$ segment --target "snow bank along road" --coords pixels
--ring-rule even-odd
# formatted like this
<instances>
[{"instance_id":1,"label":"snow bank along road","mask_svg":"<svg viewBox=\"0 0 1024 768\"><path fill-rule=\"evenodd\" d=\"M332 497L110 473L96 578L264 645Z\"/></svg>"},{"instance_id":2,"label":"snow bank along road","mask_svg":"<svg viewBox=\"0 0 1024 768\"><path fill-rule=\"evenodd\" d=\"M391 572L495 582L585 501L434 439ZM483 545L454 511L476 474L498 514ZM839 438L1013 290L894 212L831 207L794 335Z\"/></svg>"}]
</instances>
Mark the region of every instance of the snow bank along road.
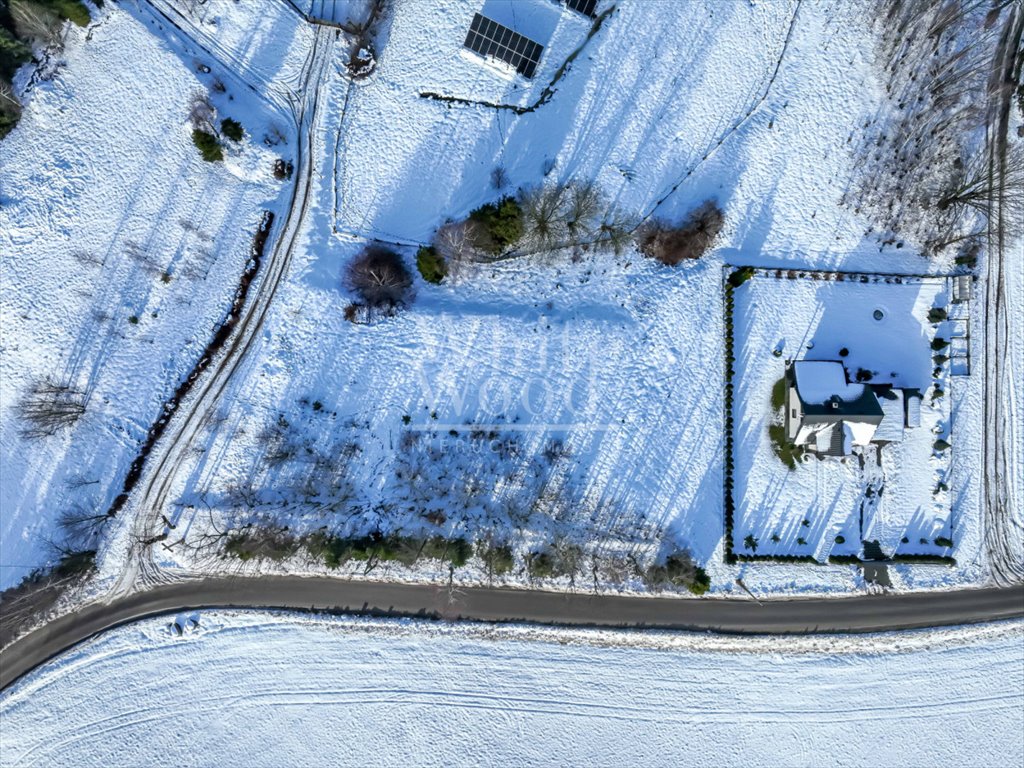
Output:
<instances>
[{"instance_id":1,"label":"snow bank along road","mask_svg":"<svg viewBox=\"0 0 1024 768\"><path fill-rule=\"evenodd\" d=\"M104 630L155 615L209 608L269 608L330 611L453 620L516 621L566 625L701 630L753 634L864 632L930 627L1024 617L1024 585L1004 588L829 598L753 601L702 599L643 598L474 587L452 590L436 586L280 576L256 578L217 578L163 585L102 604L92 604L76 613L65 615L18 640L0 652L0 690L40 664Z\"/></svg>"}]
</instances>

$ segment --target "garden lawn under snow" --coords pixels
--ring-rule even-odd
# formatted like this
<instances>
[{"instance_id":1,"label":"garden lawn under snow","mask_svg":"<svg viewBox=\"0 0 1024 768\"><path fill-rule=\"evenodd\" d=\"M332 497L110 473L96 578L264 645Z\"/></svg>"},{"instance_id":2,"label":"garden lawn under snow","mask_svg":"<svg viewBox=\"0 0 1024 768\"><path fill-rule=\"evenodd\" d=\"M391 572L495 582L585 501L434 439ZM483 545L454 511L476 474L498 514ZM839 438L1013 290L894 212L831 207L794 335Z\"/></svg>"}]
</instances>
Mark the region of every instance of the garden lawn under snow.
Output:
<instances>
[{"instance_id":1,"label":"garden lawn under snow","mask_svg":"<svg viewBox=\"0 0 1024 768\"><path fill-rule=\"evenodd\" d=\"M955 315L962 306L950 304L951 280L930 278L816 274L766 270L735 289L735 450L735 516L733 546L737 553L812 556L824 562L831 555L864 556L862 542L877 542L884 554L955 555L961 562L959 569L938 569L954 581L977 578L981 550L979 485L965 468L979 465L980 423L969 410L962 421L954 396L970 385L970 377L950 374L952 369L966 371L966 362L936 362L932 340L952 336L954 321L929 322L928 312L936 307ZM775 453L768 431L769 423L782 424L782 414L771 407L772 390L791 360L841 361L852 379L859 371L871 372L871 385L890 384L896 389L918 390L922 395L920 426L890 431L894 442L864 449L864 461L858 456L819 458L806 453L791 471ZM932 446L941 437L954 446L941 452ZM951 456L958 456L957 468L967 476L953 477ZM952 549L934 543L937 537L954 541ZM903 427L903 410L900 404L898 425ZM744 541L750 536L757 540L754 548Z\"/></svg>"},{"instance_id":2,"label":"garden lawn under snow","mask_svg":"<svg viewBox=\"0 0 1024 768\"><path fill-rule=\"evenodd\" d=\"M945 631L839 638L741 638L438 625L384 621L306 618L279 614L213 612L178 618L188 629L179 637L164 617L108 632L35 671L0 697L0 757L4 764L24 766L63 764L82 766L186 765L273 766L338 762L356 765L607 765L628 762L640 765L849 766L1011 766L1024 762L1024 636L1019 622Z\"/></svg>"},{"instance_id":3,"label":"garden lawn under snow","mask_svg":"<svg viewBox=\"0 0 1024 768\"><path fill-rule=\"evenodd\" d=\"M255 522L302 533L444 535L509 542L521 555L549 547L580 546L609 566L600 583L622 589L635 569L674 549L687 549L711 574L713 591L734 592L738 575L755 590L849 591L863 586L857 568L723 563L723 359L721 273L723 263L936 274L951 265L880 244L865 221L839 203L854 171L846 143L875 109L870 28L853 5L837 3L622 3L586 45L547 104L522 116L484 106L440 103L422 93L531 105L565 57L586 41L589 23L567 10L560 13L535 81L500 71L460 47L477 5L467 0L446 0L437 4L395 2L374 75L357 84L334 78L323 103L337 105L322 117L314 206L289 281L277 292L262 337L240 367L195 451L175 479L175 502L162 512L177 525L156 557L167 567L238 568L215 557L218 531ZM631 214L647 212L678 182L685 181L657 212L674 220L709 197L717 198L727 217L715 250L699 262L672 270L631 253L590 252L577 264L565 256L525 259L470 270L435 287L418 281L410 308L363 326L344 320L343 266L373 237L401 243L425 242L437 226L522 185L593 180L616 208ZM960 569L901 567L896 585L941 586L978 577L976 564ZM911 473L912 487L891 479L887 497L920 501L923 474ZM964 385L958 420L978 419L976 376ZM976 520L966 520L958 546L977 556ZM289 570L323 570L300 554L279 567ZM779 329L768 327L752 343L770 351ZM929 536L944 512L926 508ZM498 166L509 180L502 190L490 184ZM774 83L767 89L788 33L789 43ZM384 565L373 576L409 577ZM481 578L473 563L455 577ZM951 493L978 491L966 479ZM525 581L521 559L509 580ZM881 510L876 523L898 530ZM970 498L962 517L977 515Z\"/></svg>"},{"instance_id":4,"label":"garden lawn under snow","mask_svg":"<svg viewBox=\"0 0 1024 768\"><path fill-rule=\"evenodd\" d=\"M163 28L141 9L137 14L115 7L99 12L87 30L69 25L65 53L44 67L50 77L32 76L20 125L0 145L0 258L4 277L0 283L0 460L3 476L0 492L0 588L9 587L54 556L48 542L66 543L55 521L64 514L86 517L105 514L161 405L194 364L226 310L248 257L262 208L274 204L282 186L270 175L275 154L260 144L270 117L255 96L207 58L212 74L199 74L192 53L164 42ZM224 163L204 164L192 143L188 112L189 97L209 87L218 76L226 88L212 97L222 116L238 119L248 133L242 143L226 149ZM29 393L46 380L78 390L86 409L75 425L44 437L26 439L27 423L20 416ZM28 66L18 76L22 86L33 73ZM274 114L276 125L287 126L283 114Z\"/></svg>"}]
</instances>

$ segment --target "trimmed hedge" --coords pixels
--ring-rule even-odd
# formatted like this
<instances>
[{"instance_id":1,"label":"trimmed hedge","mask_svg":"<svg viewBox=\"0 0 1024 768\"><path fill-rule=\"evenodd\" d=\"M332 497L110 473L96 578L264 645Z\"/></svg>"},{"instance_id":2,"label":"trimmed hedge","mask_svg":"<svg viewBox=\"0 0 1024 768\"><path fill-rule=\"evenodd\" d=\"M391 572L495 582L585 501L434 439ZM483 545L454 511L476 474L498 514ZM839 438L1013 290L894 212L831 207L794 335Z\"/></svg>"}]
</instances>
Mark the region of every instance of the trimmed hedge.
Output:
<instances>
[{"instance_id":1,"label":"trimmed hedge","mask_svg":"<svg viewBox=\"0 0 1024 768\"><path fill-rule=\"evenodd\" d=\"M233 141L240 142L244 136L244 129L240 123L230 118L226 118L221 121L221 133Z\"/></svg>"},{"instance_id":2,"label":"trimmed hedge","mask_svg":"<svg viewBox=\"0 0 1024 768\"><path fill-rule=\"evenodd\" d=\"M199 150L204 161L211 162L223 161L223 152L217 137L212 134L201 130L197 129L192 131L192 141Z\"/></svg>"},{"instance_id":3,"label":"trimmed hedge","mask_svg":"<svg viewBox=\"0 0 1024 768\"><path fill-rule=\"evenodd\" d=\"M424 280L430 283L439 284L448 274L447 264L445 260L433 246L422 246L417 250L416 261L417 268Z\"/></svg>"},{"instance_id":4,"label":"trimmed hedge","mask_svg":"<svg viewBox=\"0 0 1024 768\"><path fill-rule=\"evenodd\" d=\"M729 276L728 280L731 287L738 287L755 275L755 268L750 266L745 266L733 271Z\"/></svg>"},{"instance_id":5,"label":"trimmed hedge","mask_svg":"<svg viewBox=\"0 0 1024 768\"><path fill-rule=\"evenodd\" d=\"M902 563L906 564L923 563L929 564L956 565L955 558L948 556L928 554L901 554L897 553L890 557L878 560L863 560L853 555L832 555L828 558L829 564L842 564L857 565L866 563L875 564L884 564L888 563L897 564Z\"/></svg>"},{"instance_id":6,"label":"trimmed hedge","mask_svg":"<svg viewBox=\"0 0 1024 768\"><path fill-rule=\"evenodd\" d=\"M735 554L734 557L740 562L764 562L793 563L800 562L821 565L812 555L761 555Z\"/></svg>"},{"instance_id":7,"label":"trimmed hedge","mask_svg":"<svg viewBox=\"0 0 1024 768\"><path fill-rule=\"evenodd\" d=\"M507 196L494 203L488 203L472 211L468 219L479 227L475 245L494 255L499 255L515 245L523 235L523 218L520 204L513 196Z\"/></svg>"}]
</instances>

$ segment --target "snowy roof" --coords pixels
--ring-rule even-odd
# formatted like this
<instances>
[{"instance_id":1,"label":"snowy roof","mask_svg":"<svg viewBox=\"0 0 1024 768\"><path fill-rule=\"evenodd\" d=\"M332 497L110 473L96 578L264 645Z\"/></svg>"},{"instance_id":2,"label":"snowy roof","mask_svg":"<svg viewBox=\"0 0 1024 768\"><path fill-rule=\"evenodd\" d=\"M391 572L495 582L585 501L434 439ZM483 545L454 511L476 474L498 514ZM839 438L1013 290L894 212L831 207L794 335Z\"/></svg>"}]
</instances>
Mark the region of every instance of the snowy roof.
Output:
<instances>
[{"instance_id":1,"label":"snowy roof","mask_svg":"<svg viewBox=\"0 0 1024 768\"><path fill-rule=\"evenodd\" d=\"M861 383L848 383L845 369L842 363L834 361L797 361L792 366L796 388L802 404L805 417L833 420L855 416L860 420L877 424L883 413L872 390Z\"/></svg>"},{"instance_id":2,"label":"snowy roof","mask_svg":"<svg viewBox=\"0 0 1024 768\"><path fill-rule=\"evenodd\" d=\"M888 389L878 393L878 401L882 409L883 415L882 421L878 426L874 436L875 440L894 442L902 440L904 423L904 399L902 390L896 389Z\"/></svg>"},{"instance_id":3,"label":"snowy roof","mask_svg":"<svg viewBox=\"0 0 1024 768\"><path fill-rule=\"evenodd\" d=\"M919 390L907 390L905 399L906 405L906 426L912 428L920 426L921 420L921 396Z\"/></svg>"},{"instance_id":4,"label":"snowy roof","mask_svg":"<svg viewBox=\"0 0 1024 768\"><path fill-rule=\"evenodd\" d=\"M844 442L844 453L850 453L850 446L867 446L876 436L877 425L869 422L853 421L843 421L846 442Z\"/></svg>"},{"instance_id":5,"label":"snowy roof","mask_svg":"<svg viewBox=\"0 0 1024 768\"><path fill-rule=\"evenodd\" d=\"M802 400L813 403L825 403L833 397L846 401L854 401L863 394L864 385L847 383L845 369L841 363L828 361L800 361L793 364L798 392Z\"/></svg>"}]
</instances>

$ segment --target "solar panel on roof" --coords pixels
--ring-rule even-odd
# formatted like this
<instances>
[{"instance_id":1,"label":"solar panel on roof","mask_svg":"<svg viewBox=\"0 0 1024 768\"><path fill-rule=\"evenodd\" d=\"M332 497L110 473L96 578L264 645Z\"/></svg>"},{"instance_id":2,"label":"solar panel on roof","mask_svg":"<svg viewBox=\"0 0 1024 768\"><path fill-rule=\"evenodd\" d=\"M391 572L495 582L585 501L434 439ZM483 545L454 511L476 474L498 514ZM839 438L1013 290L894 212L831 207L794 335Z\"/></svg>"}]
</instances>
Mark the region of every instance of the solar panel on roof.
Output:
<instances>
[{"instance_id":1,"label":"solar panel on roof","mask_svg":"<svg viewBox=\"0 0 1024 768\"><path fill-rule=\"evenodd\" d=\"M569 9L577 12L589 17L594 17L597 4L597 0L561 0Z\"/></svg>"},{"instance_id":2,"label":"solar panel on roof","mask_svg":"<svg viewBox=\"0 0 1024 768\"><path fill-rule=\"evenodd\" d=\"M484 57L490 56L498 59L510 65L518 72L528 78L532 78L543 51L543 46L516 32L478 13L474 18L464 44L465 47Z\"/></svg>"}]
</instances>

